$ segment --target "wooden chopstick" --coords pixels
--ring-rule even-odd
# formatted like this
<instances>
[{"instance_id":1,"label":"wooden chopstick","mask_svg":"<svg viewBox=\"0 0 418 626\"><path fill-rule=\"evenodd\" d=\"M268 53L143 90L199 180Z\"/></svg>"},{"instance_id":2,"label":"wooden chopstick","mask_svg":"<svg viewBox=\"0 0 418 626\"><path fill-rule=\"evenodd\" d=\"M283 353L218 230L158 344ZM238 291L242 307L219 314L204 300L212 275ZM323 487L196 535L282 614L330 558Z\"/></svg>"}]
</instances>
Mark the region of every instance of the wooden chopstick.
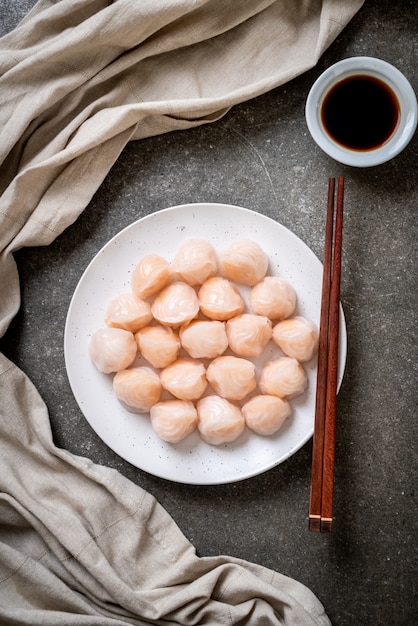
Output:
<instances>
[{"instance_id":1,"label":"wooden chopstick","mask_svg":"<svg viewBox=\"0 0 418 626\"><path fill-rule=\"evenodd\" d=\"M331 283L329 335L328 372L327 381L323 467L321 515L321 532L331 532L332 528L333 508L334 475L336 418L338 372L338 359L340 306L340 288L342 253L342 238L344 195L344 177L339 177L338 184L333 257L333 269Z\"/></svg>"},{"instance_id":2,"label":"wooden chopstick","mask_svg":"<svg viewBox=\"0 0 418 626\"><path fill-rule=\"evenodd\" d=\"M312 467L309 518L309 530L313 532L331 532L332 527L333 511L336 405L338 374L338 356L340 284L342 252L342 236L344 197L344 177L338 177L337 204L335 212L335 178L330 178L328 184L328 195L324 253L318 356L318 367L312 459ZM334 227L334 212L335 214L335 230Z\"/></svg>"},{"instance_id":3,"label":"wooden chopstick","mask_svg":"<svg viewBox=\"0 0 418 626\"><path fill-rule=\"evenodd\" d=\"M330 178L328 182L328 196L324 251L322 287L319 337L318 354L316 398L312 457L311 486L309 518L309 530L320 533L321 518L323 457L325 422L325 413L328 359L329 315L332 263L334 208L335 178Z\"/></svg>"}]
</instances>

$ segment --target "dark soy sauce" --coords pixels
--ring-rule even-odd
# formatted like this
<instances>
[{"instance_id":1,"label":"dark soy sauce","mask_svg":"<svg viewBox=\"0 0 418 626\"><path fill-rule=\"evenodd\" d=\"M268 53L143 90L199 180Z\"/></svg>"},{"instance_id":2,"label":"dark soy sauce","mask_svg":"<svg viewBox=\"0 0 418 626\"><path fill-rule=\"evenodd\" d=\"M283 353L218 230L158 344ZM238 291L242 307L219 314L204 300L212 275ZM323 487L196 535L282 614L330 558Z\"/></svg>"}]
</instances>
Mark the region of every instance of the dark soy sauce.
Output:
<instances>
[{"instance_id":1,"label":"dark soy sauce","mask_svg":"<svg viewBox=\"0 0 418 626\"><path fill-rule=\"evenodd\" d=\"M321 118L323 126L332 139L344 147L352 150L363 151L378 149L390 138L397 126L400 113L398 100L390 87L377 78L367 75L353 75L342 80L333 87L325 98L321 110Z\"/></svg>"}]
</instances>

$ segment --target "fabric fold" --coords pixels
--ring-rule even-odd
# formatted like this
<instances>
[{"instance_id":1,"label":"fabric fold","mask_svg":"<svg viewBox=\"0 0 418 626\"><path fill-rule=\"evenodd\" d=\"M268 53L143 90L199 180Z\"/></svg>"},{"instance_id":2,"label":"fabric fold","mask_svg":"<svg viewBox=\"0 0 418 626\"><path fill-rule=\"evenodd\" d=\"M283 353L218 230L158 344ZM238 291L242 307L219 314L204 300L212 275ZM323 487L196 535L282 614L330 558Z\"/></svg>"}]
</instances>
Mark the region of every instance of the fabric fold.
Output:
<instances>
[{"instance_id":1,"label":"fabric fold","mask_svg":"<svg viewBox=\"0 0 418 626\"><path fill-rule=\"evenodd\" d=\"M19 279L13 253L23 246L46 246L78 218L128 142L212 122L226 114L234 105L267 92L314 66L320 56L360 8L363 0L240 0L231 4L216 0L57 0L39 0L18 27L0 40L0 338L20 307ZM0 354L0 620L2 624L116 626L124 624L235 625L263 626L272 624L324 626L330 623L319 600L302 584L261 566L228 556L200 557L167 513L152 496L116 472L58 448L53 442L47 408L26 375Z\"/></svg>"},{"instance_id":2,"label":"fabric fold","mask_svg":"<svg viewBox=\"0 0 418 626\"><path fill-rule=\"evenodd\" d=\"M7 412L2 412L0 430L4 453L0 462L0 517L2 524L0 547L0 615L4 624L17 617L24 623L49 624L51 617L58 619L49 596L53 592L56 610L66 607L67 614L54 624L90 623L76 621L80 610L114 620L108 623L188 624L328 624L322 605L307 588L293 580L260 566L227 556L198 557L194 549L171 518L152 496L114 470L100 466L56 447L52 440L47 411L38 393L26 376L2 356L0 381L2 396L6 389L9 401ZM25 607L30 608L43 617L37 622L24 620ZM30 406L31 422L26 421Z\"/></svg>"}]
</instances>

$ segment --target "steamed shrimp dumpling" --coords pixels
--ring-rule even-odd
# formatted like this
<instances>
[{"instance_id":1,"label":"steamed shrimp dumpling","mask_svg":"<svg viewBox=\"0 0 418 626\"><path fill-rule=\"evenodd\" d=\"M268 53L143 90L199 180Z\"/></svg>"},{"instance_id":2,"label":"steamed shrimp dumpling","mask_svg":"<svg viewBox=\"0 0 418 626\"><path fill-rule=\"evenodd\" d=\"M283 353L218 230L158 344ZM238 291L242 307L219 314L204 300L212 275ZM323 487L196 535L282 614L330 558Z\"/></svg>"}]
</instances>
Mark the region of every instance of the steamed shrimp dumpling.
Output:
<instances>
[{"instance_id":1,"label":"steamed shrimp dumpling","mask_svg":"<svg viewBox=\"0 0 418 626\"><path fill-rule=\"evenodd\" d=\"M245 303L238 289L232 282L225 278L217 276L209 279L200 287L198 294L199 305L202 313L211 319L221 321L227 320L243 312L245 307Z\"/></svg>"},{"instance_id":2,"label":"steamed shrimp dumpling","mask_svg":"<svg viewBox=\"0 0 418 626\"><path fill-rule=\"evenodd\" d=\"M178 327L184 323L188 322L197 317L199 310L199 304L197 295L194 289L186 283L179 281L171 284L164 288L155 298L151 306L151 311L155 319L162 324L174 327Z\"/></svg>"},{"instance_id":3,"label":"steamed shrimp dumpling","mask_svg":"<svg viewBox=\"0 0 418 626\"><path fill-rule=\"evenodd\" d=\"M148 367L135 367L123 370L116 373L113 380L113 388L116 396L129 410L139 413L147 413L151 408L155 404L159 401L162 390L162 386L158 374Z\"/></svg>"},{"instance_id":4,"label":"steamed shrimp dumpling","mask_svg":"<svg viewBox=\"0 0 418 626\"><path fill-rule=\"evenodd\" d=\"M141 329L134 335L138 346L139 351L145 359L155 368L164 368L177 359L181 346L180 340L178 334L173 329L167 326L157 325L147 326Z\"/></svg>"},{"instance_id":5,"label":"steamed shrimp dumpling","mask_svg":"<svg viewBox=\"0 0 418 626\"><path fill-rule=\"evenodd\" d=\"M179 399L192 401L200 398L206 390L208 384L206 376L206 370L203 364L199 360L188 358L180 358L165 368L160 373L160 378L163 388Z\"/></svg>"},{"instance_id":6,"label":"steamed shrimp dumpling","mask_svg":"<svg viewBox=\"0 0 418 626\"><path fill-rule=\"evenodd\" d=\"M189 355L194 358L208 358L212 359L224 353L228 346L228 340L224 322L213 320L194 320L189 324L182 326L179 333L182 346Z\"/></svg>"},{"instance_id":7,"label":"steamed shrimp dumpling","mask_svg":"<svg viewBox=\"0 0 418 626\"><path fill-rule=\"evenodd\" d=\"M247 426L253 431L262 436L270 436L279 430L291 413L291 404L285 399L270 395L258 395L253 397L244 404L242 408L242 413L245 419Z\"/></svg>"},{"instance_id":8,"label":"steamed shrimp dumpling","mask_svg":"<svg viewBox=\"0 0 418 626\"><path fill-rule=\"evenodd\" d=\"M149 303L132 293L124 293L116 296L109 302L106 308L104 321L106 325L110 327L119 328L130 331L134 333L150 322L152 318L151 307Z\"/></svg>"},{"instance_id":9,"label":"steamed shrimp dumpling","mask_svg":"<svg viewBox=\"0 0 418 626\"><path fill-rule=\"evenodd\" d=\"M221 252L219 259L219 266L220 274L225 277L236 282L251 286L259 282L266 274L269 262L267 254L264 251L256 242L246 239L242 239L234 242Z\"/></svg>"},{"instance_id":10,"label":"steamed shrimp dumpling","mask_svg":"<svg viewBox=\"0 0 418 626\"><path fill-rule=\"evenodd\" d=\"M276 344L286 355L297 359L298 361L305 362L309 361L317 351L318 343L318 331L314 323L300 316L287 319L276 324L273 329L273 340Z\"/></svg>"},{"instance_id":11,"label":"steamed shrimp dumpling","mask_svg":"<svg viewBox=\"0 0 418 626\"><path fill-rule=\"evenodd\" d=\"M200 285L209 278L216 275L218 270L218 265L217 256L215 250L211 244L205 240L197 238L192 238L183 242L177 252L172 265L176 277L181 280L193 286Z\"/></svg>"},{"instance_id":12,"label":"steamed shrimp dumpling","mask_svg":"<svg viewBox=\"0 0 418 626\"><path fill-rule=\"evenodd\" d=\"M218 445L234 441L243 433L245 426L245 421L240 408L226 399L215 395L208 395L197 402L198 422L198 429L203 440L212 445Z\"/></svg>"},{"instance_id":13,"label":"steamed shrimp dumpling","mask_svg":"<svg viewBox=\"0 0 418 626\"><path fill-rule=\"evenodd\" d=\"M191 401L175 400L169 400L156 403L150 410L150 418L153 429L160 438L170 443L177 443L185 438L195 430L198 420L197 411L194 405Z\"/></svg>"},{"instance_id":14,"label":"steamed shrimp dumpling","mask_svg":"<svg viewBox=\"0 0 418 626\"><path fill-rule=\"evenodd\" d=\"M148 254L141 259L134 268L131 281L132 292L142 298L146 298L155 294L168 284L172 280L173 272L169 262L164 258L156 254Z\"/></svg>"},{"instance_id":15,"label":"steamed shrimp dumpling","mask_svg":"<svg viewBox=\"0 0 418 626\"><path fill-rule=\"evenodd\" d=\"M271 276L267 276L251 289L250 300L252 310L256 314L265 316L272 320L280 320L291 316L294 312L296 305L296 295L295 291L290 283L281 277Z\"/></svg>"},{"instance_id":16,"label":"steamed shrimp dumpling","mask_svg":"<svg viewBox=\"0 0 418 626\"><path fill-rule=\"evenodd\" d=\"M232 351L236 354L243 357L254 357L258 356L262 353L272 336L272 322L267 317L244 313L231 319L226 322L226 329L229 345Z\"/></svg>"},{"instance_id":17,"label":"steamed shrimp dumpling","mask_svg":"<svg viewBox=\"0 0 418 626\"><path fill-rule=\"evenodd\" d=\"M216 393L220 396L232 400L241 400L256 388L255 366L251 361L241 358L233 356L220 356L212 361L208 366L206 373L207 379Z\"/></svg>"},{"instance_id":18,"label":"steamed shrimp dumpling","mask_svg":"<svg viewBox=\"0 0 418 626\"><path fill-rule=\"evenodd\" d=\"M106 374L113 373L130 366L136 358L137 352L137 345L133 334L129 331L118 328L106 328L99 328L92 336L88 348L88 353L92 361L98 370Z\"/></svg>"},{"instance_id":19,"label":"steamed shrimp dumpling","mask_svg":"<svg viewBox=\"0 0 418 626\"><path fill-rule=\"evenodd\" d=\"M307 376L303 367L296 359L288 357L279 357L278 359L271 361L264 366L261 372L259 383L259 389L264 394L277 396L283 398L293 398L303 393L307 387Z\"/></svg>"}]
</instances>

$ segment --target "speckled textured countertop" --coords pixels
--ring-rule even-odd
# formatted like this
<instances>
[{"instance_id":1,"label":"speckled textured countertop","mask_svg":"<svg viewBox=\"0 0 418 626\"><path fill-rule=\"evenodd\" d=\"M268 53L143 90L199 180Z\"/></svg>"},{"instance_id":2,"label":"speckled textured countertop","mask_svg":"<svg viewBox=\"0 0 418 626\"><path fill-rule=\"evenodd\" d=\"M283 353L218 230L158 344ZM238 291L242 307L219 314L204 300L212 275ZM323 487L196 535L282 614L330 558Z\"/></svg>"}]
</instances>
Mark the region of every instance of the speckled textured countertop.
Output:
<instances>
[{"instance_id":1,"label":"speckled textured countertop","mask_svg":"<svg viewBox=\"0 0 418 626\"><path fill-rule=\"evenodd\" d=\"M415 492L417 471L416 320L417 163L418 143L417 135L398 158L380 167L362 170L339 165L323 154L310 138L304 119L304 105L309 88L321 71L342 58L357 55L378 56L401 69L418 92L417 44L418 10L415 0L369 0L312 70L276 90L232 109L223 119L210 125L129 144L78 221L47 248L21 250L16 255L21 277L22 305L0 348L30 376L48 406L56 445L114 468L153 494L172 516L200 555L228 554L257 562L303 582L319 597L335 626L379 625L404 626L418 624L416 573L417 502ZM347 322L348 348L346 371L338 401L334 532L328 537L307 532L311 451L310 441L286 462L257 477L231 484L201 487L162 480L136 468L114 454L90 428L71 393L64 364L63 332L70 299L84 269L101 247L122 228L151 212L188 202L218 202L238 205L261 212L289 228L322 259L325 196L328 176L346 176L346 206L341 297ZM0 33L11 30L34 3L28 0L1 1L0 6Z\"/></svg>"}]
</instances>

